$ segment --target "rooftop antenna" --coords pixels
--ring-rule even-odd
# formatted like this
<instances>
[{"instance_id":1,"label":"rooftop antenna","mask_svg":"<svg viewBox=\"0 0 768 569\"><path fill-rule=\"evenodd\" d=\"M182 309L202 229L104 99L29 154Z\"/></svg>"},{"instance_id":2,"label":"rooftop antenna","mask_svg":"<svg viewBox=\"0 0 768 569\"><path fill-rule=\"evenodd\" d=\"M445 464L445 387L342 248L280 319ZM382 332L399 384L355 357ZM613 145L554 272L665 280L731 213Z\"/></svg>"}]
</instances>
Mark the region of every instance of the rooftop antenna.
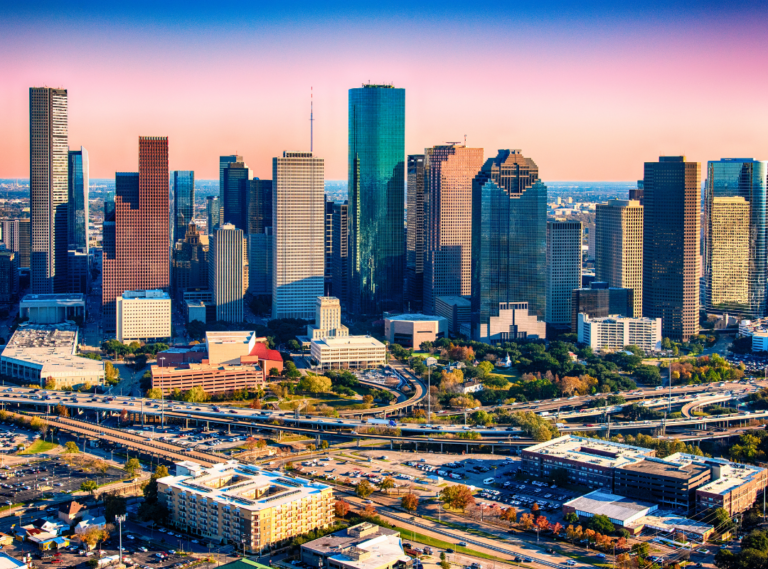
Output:
<instances>
[{"instance_id":1,"label":"rooftop antenna","mask_svg":"<svg viewBox=\"0 0 768 569\"><path fill-rule=\"evenodd\" d=\"M464 146L466 147L467 136L465 133L464 138Z\"/></svg>"},{"instance_id":2,"label":"rooftop antenna","mask_svg":"<svg viewBox=\"0 0 768 569\"><path fill-rule=\"evenodd\" d=\"M313 120L314 122L313 115L313 87L311 87L311 101L310 124L310 151L313 152Z\"/></svg>"}]
</instances>

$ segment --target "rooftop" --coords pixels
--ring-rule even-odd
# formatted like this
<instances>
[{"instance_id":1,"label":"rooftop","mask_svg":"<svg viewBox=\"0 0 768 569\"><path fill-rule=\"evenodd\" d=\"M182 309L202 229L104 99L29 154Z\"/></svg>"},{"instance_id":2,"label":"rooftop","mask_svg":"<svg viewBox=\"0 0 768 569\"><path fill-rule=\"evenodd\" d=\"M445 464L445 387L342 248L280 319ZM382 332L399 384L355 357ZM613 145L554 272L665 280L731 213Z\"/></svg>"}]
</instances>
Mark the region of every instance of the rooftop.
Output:
<instances>
[{"instance_id":1,"label":"rooftop","mask_svg":"<svg viewBox=\"0 0 768 569\"><path fill-rule=\"evenodd\" d=\"M62 293L58 294L28 294L23 297L21 301L23 303L32 303L37 302L41 303L60 302L85 302L84 294L79 293Z\"/></svg>"},{"instance_id":2,"label":"rooftop","mask_svg":"<svg viewBox=\"0 0 768 569\"><path fill-rule=\"evenodd\" d=\"M255 331L210 331L206 333L206 342L209 346L212 344L249 344L251 339L255 335Z\"/></svg>"},{"instance_id":3,"label":"rooftop","mask_svg":"<svg viewBox=\"0 0 768 569\"><path fill-rule=\"evenodd\" d=\"M468 299L461 296L456 296L449 295L447 296L440 296L436 298L447 304L460 306L461 307L471 307L471 301Z\"/></svg>"},{"instance_id":4,"label":"rooftop","mask_svg":"<svg viewBox=\"0 0 768 569\"><path fill-rule=\"evenodd\" d=\"M585 462L604 467L618 467L629 463L636 462L655 455L654 450L614 442L571 435L565 435L552 440L528 447L522 452L535 453L551 456L555 456L580 462Z\"/></svg>"},{"instance_id":5,"label":"rooftop","mask_svg":"<svg viewBox=\"0 0 768 569\"><path fill-rule=\"evenodd\" d=\"M647 515L633 521L632 525L637 526L642 525L648 528L670 533L681 531L691 535L698 535L703 536L715 529L711 525L675 514L671 512L661 511L657 511L651 515Z\"/></svg>"},{"instance_id":6,"label":"rooftop","mask_svg":"<svg viewBox=\"0 0 768 569\"><path fill-rule=\"evenodd\" d=\"M397 560L406 558L398 532L390 529L384 528L368 523L362 523L302 545L303 548L325 555L333 561L332 565L360 569L375 569L379 567L393 565Z\"/></svg>"},{"instance_id":7,"label":"rooftop","mask_svg":"<svg viewBox=\"0 0 768 569\"><path fill-rule=\"evenodd\" d=\"M638 501L599 490L597 490L582 496L574 499L564 504L578 511L589 513L596 515L604 515L613 520L623 521L632 521L638 514L644 515L656 510L657 506L653 504Z\"/></svg>"},{"instance_id":8,"label":"rooftop","mask_svg":"<svg viewBox=\"0 0 768 569\"><path fill-rule=\"evenodd\" d=\"M764 473L766 469L752 465L731 462L725 459L701 457L683 453L677 453L663 459L667 462L680 465L693 463L712 469L712 481L705 485L697 488L697 492L703 492L721 495L725 494L741 486L751 482L760 475Z\"/></svg>"},{"instance_id":9,"label":"rooftop","mask_svg":"<svg viewBox=\"0 0 768 569\"><path fill-rule=\"evenodd\" d=\"M151 290L136 290L123 292L122 297L124 299L150 299L154 300L161 299L170 299L170 295L165 291L158 289Z\"/></svg>"},{"instance_id":10,"label":"rooftop","mask_svg":"<svg viewBox=\"0 0 768 569\"><path fill-rule=\"evenodd\" d=\"M395 321L445 321L446 319L440 316L434 316L422 314L402 314L398 315L392 316L386 318L386 320Z\"/></svg>"},{"instance_id":11,"label":"rooftop","mask_svg":"<svg viewBox=\"0 0 768 569\"><path fill-rule=\"evenodd\" d=\"M671 463L666 460L652 458L626 464L620 466L620 470L625 470L669 478L687 480L710 470L707 466L691 463Z\"/></svg>"},{"instance_id":12,"label":"rooftop","mask_svg":"<svg viewBox=\"0 0 768 569\"><path fill-rule=\"evenodd\" d=\"M385 348L384 344L370 336L349 336L345 337L336 337L314 340L312 340L312 344L319 346L321 348L325 347L338 349L345 347L362 348L366 347L375 348Z\"/></svg>"}]
</instances>

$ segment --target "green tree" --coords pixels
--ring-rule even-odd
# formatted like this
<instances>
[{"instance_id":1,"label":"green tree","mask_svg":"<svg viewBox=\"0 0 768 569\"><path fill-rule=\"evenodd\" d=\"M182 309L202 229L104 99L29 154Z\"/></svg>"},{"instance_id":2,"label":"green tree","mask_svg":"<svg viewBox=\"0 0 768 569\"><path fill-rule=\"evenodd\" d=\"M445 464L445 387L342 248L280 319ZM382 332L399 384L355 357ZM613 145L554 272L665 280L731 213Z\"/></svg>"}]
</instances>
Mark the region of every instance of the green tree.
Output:
<instances>
[{"instance_id":1,"label":"green tree","mask_svg":"<svg viewBox=\"0 0 768 569\"><path fill-rule=\"evenodd\" d=\"M159 388L150 388L146 393L146 397L150 399L161 399L163 398L163 394L161 389Z\"/></svg>"},{"instance_id":2,"label":"green tree","mask_svg":"<svg viewBox=\"0 0 768 569\"><path fill-rule=\"evenodd\" d=\"M578 515L574 512L569 512L564 516L564 520L569 523L573 524L574 523L578 523L579 521Z\"/></svg>"},{"instance_id":3,"label":"green tree","mask_svg":"<svg viewBox=\"0 0 768 569\"><path fill-rule=\"evenodd\" d=\"M205 402L210 400L210 395L204 390L202 386L195 386L184 392L182 397L183 401L193 403L198 403Z\"/></svg>"},{"instance_id":4,"label":"green tree","mask_svg":"<svg viewBox=\"0 0 768 569\"><path fill-rule=\"evenodd\" d=\"M357 485L355 489L356 495L364 499L368 498L372 494L374 490L373 486L366 480L361 480Z\"/></svg>"},{"instance_id":5,"label":"green tree","mask_svg":"<svg viewBox=\"0 0 768 569\"><path fill-rule=\"evenodd\" d=\"M489 374L493 371L494 367L492 363L488 361L481 361L477 366L478 373L478 377L483 378Z\"/></svg>"},{"instance_id":6,"label":"green tree","mask_svg":"<svg viewBox=\"0 0 768 569\"><path fill-rule=\"evenodd\" d=\"M287 361L284 366L284 374L286 378L292 379L296 379L301 377L301 373L293 362Z\"/></svg>"},{"instance_id":7,"label":"green tree","mask_svg":"<svg viewBox=\"0 0 768 569\"><path fill-rule=\"evenodd\" d=\"M98 487L98 485L95 480L84 480L80 486L80 490L88 492L92 495L94 495L95 491Z\"/></svg>"},{"instance_id":8,"label":"green tree","mask_svg":"<svg viewBox=\"0 0 768 569\"><path fill-rule=\"evenodd\" d=\"M388 476L381 482L379 486L381 491L387 493L390 489L394 488L396 484L393 478Z\"/></svg>"},{"instance_id":9,"label":"green tree","mask_svg":"<svg viewBox=\"0 0 768 569\"><path fill-rule=\"evenodd\" d=\"M325 393L331 390L332 383L330 378L324 376L312 374L308 374L302 378L296 387L301 391L304 391L312 393Z\"/></svg>"},{"instance_id":10,"label":"green tree","mask_svg":"<svg viewBox=\"0 0 768 569\"><path fill-rule=\"evenodd\" d=\"M461 485L451 485L443 488L440 493L443 502L451 508L463 511L470 505L474 504L475 501L471 491L467 486Z\"/></svg>"},{"instance_id":11,"label":"green tree","mask_svg":"<svg viewBox=\"0 0 768 569\"><path fill-rule=\"evenodd\" d=\"M322 440L320 444L320 448L324 450L329 448L329 444L327 440Z\"/></svg>"},{"instance_id":12,"label":"green tree","mask_svg":"<svg viewBox=\"0 0 768 569\"><path fill-rule=\"evenodd\" d=\"M107 361L105 364L105 379L107 383L111 385L120 382L120 376L119 371L111 362Z\"/></svg>"},{"instance_id":13,"label":"green tree","mask_svg":"<svg viewBox=\"0 0 768 569\"><path fill-rule=\"evenodd\" d=\"M107 493L102 496L105 510L105 517L108 522L113 523L116 515L125 515L127 511L127 498L114 493Z\"/></svg>"},{"instance_id":14,"label":"green tree","mask_svg":"<svg viewBox=\"0 0 768 569\"><path fill-rule=\"evenodd\" d=\"M64 451L65 453L72 454L79 453L80 451L77 445L74 441L67 441L64 446L65 450Z\"/></svg>"},{"instance_id":15,"label":"green tree","mask_svg":"<svg viewBox=\"0 0 768 569\"><path fill-rule=\"evenodd\" d=\"M47 390L55 390L57 385L56 381L53 377L49 377L45 382L45 384L44 388Z\"/></svg>"},{"instance_id":16,"label":"green tree","mask_svg":"<svg viewBox=\"0 0 768 569\"><path fill-rule=\"evenodd\" d=\"M142 466L140 462L137 458L130 458L124 465L123 469L131 478L135 478L137 474L142 470Z\"/></svg>"},{"instance_id":17,"label":"green tree","mask_svg":"<svg viewBox=\"0 0 768 569\"><path fill-rule=\"evenodd\" d=\"M587 521L586 526L591 529L598 533L605 534L609 534L615 531L615 527L614 525L607 516L598 514L592 517Z\"/></svg>"}]
</instances>

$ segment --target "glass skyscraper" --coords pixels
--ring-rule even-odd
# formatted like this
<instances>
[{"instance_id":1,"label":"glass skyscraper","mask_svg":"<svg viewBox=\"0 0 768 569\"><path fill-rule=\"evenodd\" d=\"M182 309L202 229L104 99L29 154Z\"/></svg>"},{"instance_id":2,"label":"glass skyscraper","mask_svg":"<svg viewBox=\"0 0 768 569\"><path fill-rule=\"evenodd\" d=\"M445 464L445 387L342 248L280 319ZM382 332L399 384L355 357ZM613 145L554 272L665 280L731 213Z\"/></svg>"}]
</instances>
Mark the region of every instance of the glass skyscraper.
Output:
<instances>
[{"instance_id":1,"label":"glass skyscraper","mask_svg":"<svg viewBox=\"0 0 768 569\"><path fill-rule=\"evenodd\" d=\"M383 310L402 310L405 255L404 239L405 191L405 90L388 85L369 85L349 90L349 207L348 211L350 224L349 247L351 285L349 292L352 310L359 314L380 314Z\"/></svg>"},{"instance_id":2,"label":"glass skyscraper","mask_svg":"<svg viewBox=\"0 0 768 569\"><path fill-rule=\"evenodd\" d=\"M68 151L68 199L69 203L68 240L69 249L88 253L89 188L89 159L87 150L82 147L79 151Z\"/></svg>"},{"instance_id":3,"label":"glass skyscraper","mask_svg":"<svg viewBox=\"0 0 768 569\"><path fill-rule=\"evenodd\" d=\"M223 217L220 221L220 225L231 223L238 229L247 231L247 220L248 208L247 201L250 188L250 170L244 162L241 156L238 161L227 164L223 172L223 184L219 198L223 213Z\"/></svg>"},{"instance_id":4,"label":"glass skyscraper","mask_svg":"<svg viewBox=\"0 0 768 569\"><path fill-rule=\"evenodd\" d=\"M766 256L768 244L768 219L766 208L768 197L768 161L759 161L749 158L731 158L708 162L705 195L705 274L706 289L705 306L708 312L721 312L751 318L760 318L768 315L768 281ZM723 198L742 198L743 200Z\"/></svg>"},{"instance_id":5,"label":"glass skyscraper","mask_svg":"<svg viewBox=\"0 0 768 569\"><path fill-rule=\"evenodd\" d=\"M194 171L173 171L171 175L171 180L173 200L173 225L172 244L185 239L188 226L192 222L194 215Z\"/></svg>"},{"instance_id":6,"label":"glass skyscraper","mask_svg":"<svg viewBox=\"0 0 768 569\"><path fill-rule=\"evenodd\" d=\"M493 321L499 319L500 304L528 302L529 313L543 319L546 312L547 188L539 179L537 165L529 158L523 157L519 150L500 150L496 157L487 160L473 182L472 204L472 332L475 340L487 342L503 341L508 337L494 329Z\"/></svg>"}]
</instances>

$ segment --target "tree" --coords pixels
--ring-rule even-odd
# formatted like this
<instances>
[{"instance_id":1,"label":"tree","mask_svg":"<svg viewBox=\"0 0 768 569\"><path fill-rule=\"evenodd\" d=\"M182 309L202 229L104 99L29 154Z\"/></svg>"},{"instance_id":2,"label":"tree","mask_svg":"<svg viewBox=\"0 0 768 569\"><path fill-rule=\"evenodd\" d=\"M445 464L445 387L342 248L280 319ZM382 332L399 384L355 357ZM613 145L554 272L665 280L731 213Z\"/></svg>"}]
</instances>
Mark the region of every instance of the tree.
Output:
<instances>
[{"instance_id":1,"label":"tree","mask_svg":"<svg viewBox=\"0 0 768 569\"><path fill-rule=\"evenodd\" d=\"M296 379L302 376L294 363L289 361L284 364L284 374L286 378L292 379Z\"/></svg>"},{"instance_id":2,"label":"tree","mask_svg":"<svg viewBox=\"0 0 768 569\"><path fill-rule=\"evenodd\" d=\"M533 515L534 519L538 517L539 515L540 508L538 504L539 503L534 503L531 508L531 514Z\"/></svg>"},{"instance_id":3,"label":"tree","mask_svg":"<svg viewBox=\"0 0 768 569\"><path fill-rule=\"evenodd\" d=\"M525 513L521 515L520 520L521 527L525 530L530 530L533 526L534 522L532 514Z\"/></svg>"},{"instance_id":4,"label":"tree","mask_svg":"<svg viewBox=\"0 0 768 569\"><path fill-rule=\"evenodd\" d=\"M343 518L349 513L350 507L349 503L343 500L336 500L334 505L335 513L336 517Z\"/></svg>"},{"instance_id":5,"label":"tree","mask_svg":"<svg viewBox=\"0 0 768 569\"><path fill-rule=\"evenodd\" d=\"M415 494L411 492L403 496L401 500L401 504L404 509L410 512L416 511L418 507L419 501L419 497Z\"/></svg>"},{"instance_id":6,"label":"tree","mask_svg":"<svg viewBox=\"0 0 768 569\"><path fill-rule=\"evenodd\" d=\"M146 397L150 399L155 399L155 400L164 398L163 397L163 393L161 389L159 388L150 388L146 393Z\"/></svg>"},{"instance_id":7,"label":"tree","mask_svg":"<svg viewBox=\"0 0 768 569\"><path fill-rule=\"evenodd\" d=\"M493 370L494 367L492 363L488 361L482 361L477 366L478 373L478 377L483 378L490 374Z\"/></svg>"},{"instance_id":8,"label":"tree","mask_svg":"<svg viewBox=\"0 0 768 569\"><path fill-rule=\"evenodd\" d=\"M100 542L108 539L110 534L106 528L102 529L95 526L91 526L84 532L78 535L78 539L82 542L86 544L88 549L93 549Z\"/></svg>"},{"instance_id":9,"label":"tree","mask_svg":"<svg viewBox=\"0 0 768 569\"><path fill-rule=\"evenodd\" d=\"M130 458L124 465L123 469L131 478L135 478L138 472L142 471L142 466L140 462L137 458Z\"/></svg>"},{"instance_id":10,"label":"tree","mask_svg":"<svg viewBox=\"0 0 768 569\"><path fill-rule=\"evenodd\" d=\"M365 519L371 519L376 517L377 515L376 511L372 504L367 504L361 512L360 515Z\"/></svg>"},{"instance_id":11,"label":"tree","mask_svg":"<svg viewBox=\"0 0 768 569\"><path fill-rule=\"evenodd\" d=\"M558 521L552 528L553 535L557 536L562 532L563 528L563 527Z\"/></svg>"},{"instance_id":12,"label":"tree","mask_svg":"<svg viewBox=\"0 0 768 569\"><path fill-rule=\"evenodd\" d=\"M650 547L648 543L644 542L639 542L632 545L631 551L637 555L638 559L643 560L649 555L650 551Z\"/></svg>"},{"instance_id":13,"label":"tree","mask_svg":"<svg viewBox=\"0 0 768 569\"><path fill-rule=\"evenodd\" d=\"M169 476L168 468L164 465L158 465L155 470L151 477L151 479L155 480Z\"/></svg>"},{"instance_id":14,"label":"tree","mask_svg":"<svg viewBox=\"0 0 768 569\"><path fill-rule=\"evenodd\" d=\"M244 445L247 451L254 451L257 447L257 440L255 437L249 436L246 440Z\"/></svg>"},{"instance_id":15,"label":"tree","mask_svg":"<svg viewBox=\"0 0 768 569\"><path fill-rule=\"evenodd\" d=\"M120 380L120 376L119 371L111 362L107 361L105 364L105 379L108 384L117 384Z\"/></svg>"},{"instance_id":16,"label":"tree","mask_svg":"<svg viewBox=\"0 0 768 569\"><path fill-rule=\"evenodd\" d=\"M184 392L182 397L183 401L193 403L198 403L208 401L210 400L210 395L204 390L202 386L195 386Z\"/></svg>"},{"instance_id":17,"label":"tree","mask_svg":"<svg viewBox=\"0 0 768 569\"><path fill-rule=\"evenodd\" d=\"M325 450L329 448L329 442L326 440L322 440L320 444L320 448L323 450Z\"/></svg>"},{"instance_id":18,"label":"tree","mask_svg":"<svg viewBox=\"0 0 768 569\"><path fill-rule=\"evenodd\" d=\"M361 480L358 484L355 489L356 495L364 499L368 498L372 494L374 490L373 486L366 480Z\"/></svg>"},{"instance_id":19,"label":"tree","mask_svg":"<svg viewBox=\"0 0 768 569\"><path fill-rule=\"evenodd\" d=\"M591 529L602 534L607 534L611 533L615 531L615 527L614 525L607 516L598 514L592 517L588 520L586 525Z\"/></svg>"},{"instance_id":20,"label":"tree","mask_svg":"<svg viewBox=\"0 0 768 569\"><path fill-rule=\"evenodd\" d=\"M549 527L549 523L546 517L544 516L539 516L535 521L535 525L539 532L540 531L544 531L548 529Z\"/></svg>"},{"instance_id":21,"label":"tree","mask_svg":"<svg viewBox=\"0 0 768 569\"><path fill-rule=\"evenodd\" d=\"M391 477L387 476L379 485L381 491L388 494L388 491L396 486L395 480Z\"/></svg>"},{"instance_id":22,"label":"tree","mask_svg":"<svg viewBox=\"0 0 768 569\"><path fill-rule=\"evenodd\" d=\"M279 370L275 367L269 369L269 376L274 377L276 377L280 375L280 374Z\"/></svg>"},{"instance_id":23,"label":"tree","mask_svg":"<svg viewBox=\"0 0 768 569\"><path fill-rule=\"evenodd\" d=\"M500 518L505 521L506 521L511 525L517 521L517 512L515 507L509 507L502 511Z\"/></svg>"},{"instance_id":24,"label":"tree","mask_svg":"<svg viewBox=\"0 0 768 569\"><path fill-rule=\"evenodd\" d=\"M74 441L67 441L64 446L65 450L63 451L68 454L75 454L80 452L80 451L77 445Z\"/></svg>"},{"instance_id":25,"label":"tree","mask_svg":"<svg viewBox=\"0 0 768 569\"><path fill-rule=\"evenodd\" d=\"M45 383L44 388L48 390L55 390L57 385L57 384L56 380L52 377L50 377L46 379Z\"/></svg>"},{"instance_id":26,"label":"tree","mask_svg":"<svg viewBox=\"0 0 768 569\"><path fill-rule=\"evenodd\" d=\"M95 492L99 485L93 480L86 480L81 483L80 488L81 491L84 491L89 493L93 496Z\"/></svg>"},{"instance_id":27,"label":"tree","mask_svg":"<svg viewBox=\"0 0 768 569\"><path fill-rule=\"evenodd\" d=\"M127 514L127 498L114 493L108 493L103 495L103 499L105 511L105 519L110 523L114 522L115 516Z\"/></svg>"},{"instance_id":28,"label":"tree","mask_svg":"<svg viewBox=\"0 0 768 569\"><path fill-rule=\"evenodd\" d=\"M312 374L308 374L299 381L297 388L298 390L313 393L325 393L331 390L332 383L330 378L324 376Z\"/></svg>"},{"instance_id":29,"label":"tree","mask_svg":"<svg viewBox=\"0 0 768 569\"><path fill-rule=\"evenodd\" d=\"M440 493L443 502L451 508L463 511L469 506L474 504L475 500L470 489L466 486L462 485L454 485L443 488Z\"/></svg>"},{"instance_id":30,"label":"tree","mask_svg":"<svg viewBox=\"0 0 768 569\"><path fill-rule=\"evenodd\" d=\"M60 404L58 404L55 408L55 412L58 416L66 418L70 416L68 409L64 405Z\"/></svg>"}]
</instances>

